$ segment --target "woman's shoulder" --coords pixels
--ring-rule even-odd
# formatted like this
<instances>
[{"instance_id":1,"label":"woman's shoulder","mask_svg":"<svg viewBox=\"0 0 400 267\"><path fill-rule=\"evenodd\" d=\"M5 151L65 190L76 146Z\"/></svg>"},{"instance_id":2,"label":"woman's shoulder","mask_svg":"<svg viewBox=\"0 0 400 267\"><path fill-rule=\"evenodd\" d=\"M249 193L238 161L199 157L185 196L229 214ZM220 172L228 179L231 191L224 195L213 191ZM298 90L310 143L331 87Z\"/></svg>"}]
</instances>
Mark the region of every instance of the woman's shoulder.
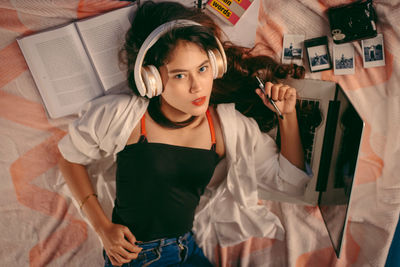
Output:
<instances>
[{"instance_id":1,"label":"woman's shoulder","mask_svg":"<svg viewBox=\"0 0 400 267\"><path fill-rule=\"evenodd\" d=\"M83 150L86 156L75 156L82 162L89 162L94 159L98 159L106 155L114 154L121 150L125 145L133 129L136 125L147 108L147 101L134 95L124 94L114 94L100 97L93 100L86 104L79 113L79 117L69 125L69 139L72 140L62 147L72 146L77 147L81 154ZM71 154L78 155L80 154L77 152Z\"/></svg>"},{"instance_id":2,"label":"woman's shoulder","mask_svg":"<svg viewBox=\"0 0 400 267\"><path fill-rule=\"evenodd\" d=\"M103 119L106 117L111 118L119 117L123 114L131 114L136 112L140 113L147 108L147 100L132 94L111 94L109 95L101 96L85 104L78 114L78 118Z\"/></svg>"},{"instance_id":3,"label":"woman's shoulder","mask_svg":"<svg viewBox=\"0 0 400 267\"><path fill-rule=\"evenodd\" d=\"M91 109L126 109L128 106L136 104L145 104L146 100L135 95L129 94L110 94L108 95L101 96L99 97L94 99L83 106L80 113L85 112Z\"/></svg>"}]
</instances>

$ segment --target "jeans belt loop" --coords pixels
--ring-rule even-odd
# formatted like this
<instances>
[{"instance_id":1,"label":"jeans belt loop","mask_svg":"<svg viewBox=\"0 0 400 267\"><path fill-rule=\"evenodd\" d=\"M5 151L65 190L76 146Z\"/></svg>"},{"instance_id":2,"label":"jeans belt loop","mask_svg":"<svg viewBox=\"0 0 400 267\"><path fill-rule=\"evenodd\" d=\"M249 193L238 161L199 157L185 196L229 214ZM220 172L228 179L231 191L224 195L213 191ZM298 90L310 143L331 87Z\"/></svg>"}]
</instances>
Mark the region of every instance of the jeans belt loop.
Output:
<instances>
[{"instance_id":1,"label":"jeans belt loop","mask_svg":"<svg viewBox=\"0 0 400 267\"><path fill-rule=\"evenodd\" d=\"M163 245L164 247L165 241L164 237L163 239L160 239L159 243L159 247L160 249Z\"/></svg>"},{"instance_id":2,"label":"jeans belt loop","mask_svg":"<svg viewBox=\"0 0 400 267\"><path fill-rule=\"evenodd\" d=\"M179 237L179 238L182 243L183 240L187 241L188 240L191 233L189 232L188 232L183 235Z\"/></svg>"}]
</instances>

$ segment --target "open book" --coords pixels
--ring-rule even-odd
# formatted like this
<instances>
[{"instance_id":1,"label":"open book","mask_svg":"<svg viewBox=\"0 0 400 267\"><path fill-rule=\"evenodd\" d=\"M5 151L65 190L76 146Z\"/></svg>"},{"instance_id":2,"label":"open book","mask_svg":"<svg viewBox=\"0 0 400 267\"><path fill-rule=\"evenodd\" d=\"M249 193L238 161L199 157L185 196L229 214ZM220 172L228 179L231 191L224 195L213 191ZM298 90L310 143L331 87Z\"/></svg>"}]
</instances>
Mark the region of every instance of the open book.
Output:
<instances>
[{"instance_id":1,"label":"open book","mask_svg":"<svg viewBox=\"0 0 400 267\"><path fill-rule=\"evenodd\" d=\"M96 97L111 92L115 92L125 88L126 80L125 70L121 69L118 59L118 53L124 43L125 35L131 25L131 19L137 8L135 4L60 27L21 38L17 40L40 93L49 116L55 118L77 113L82 105Z\"/></svg>"}]
</instances>

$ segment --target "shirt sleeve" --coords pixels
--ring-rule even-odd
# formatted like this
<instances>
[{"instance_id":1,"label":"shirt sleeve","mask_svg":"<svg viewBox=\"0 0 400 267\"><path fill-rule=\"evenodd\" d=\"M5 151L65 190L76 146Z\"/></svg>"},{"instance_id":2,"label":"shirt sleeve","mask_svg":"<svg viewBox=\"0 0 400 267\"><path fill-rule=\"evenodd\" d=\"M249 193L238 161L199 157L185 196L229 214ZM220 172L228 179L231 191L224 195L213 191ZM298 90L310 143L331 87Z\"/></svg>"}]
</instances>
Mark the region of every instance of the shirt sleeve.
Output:
<instances>
[{"instance_id":1,"label":"shirt sleeve","mask_svg":"<svg viewBox=\"0 0 400 267\"><path fill-rule=\"evenodd\" d=\"M280 191L289 196L296 196L304 193L305 185L309 179L306 173L297 168L281 155L273 138L267 134L261 132L255 120L245 116L235 109L234 104L220 104L217 108L225 144L225 159L220 162L214 174L215 178L227 176L218 187L210 189L207 204L201 203L203 209L197 213L196 221L211 224L219 243L225 246L230 246L254 236L261 237L267 237L282 240L284 236L284 229L278 217L263 205L259 205L260 193L259 189L266 188L273 192ZM195 225L199 229L200 222Z\"/></svg>"},{"instance_id":2,"label":"shirt sleeve","mask_svg":"<svg viewBox=\"0 0 400 267\"><path fill-rule=\"evenodd\" d=\"M280 153L275 141L272 137L267 134L259 132L257 140L255 144L255 163L259 186L264 189L268 190L279 191L285 194L295 196L304 194L304 191L308 183L311 179L312 174L309 170L309 167L305 172L294 165Z\"/></svg>"},{"instance_id":3,"label":"shirt sleeve","mask_svg":"<svg viewBox=\"0 0 400 267\"><path fill-rule=\"evenodd\" d=\"M134 127L146 109L146 104L142 99L135 96L120 94L122 95L110 95L98 98L86 104L79 113L77 119L69 125L68 134L59 142L58 147L61 153L66 160L84 165L86 165L94 161L111 155L116 153L123 148Z\"/></svg>"},{"instance_id":4,"label":"shirt sleeve","mask_svg":"<svg viewBox=\"0 0 400 267\"><path fill-rule=\"evenodd\" d=\"M233 105L218 105L218 111L221 118L221 123L223 131L226 150L226 156L231 167L228 171L228 188L234 194L239 196L244 195L248 196L256 191L256 188L274 192L278 191L289 196L296 196L303 195L307 184L311 180L307 173L298 168L287 160L280 152L275 141L269 134L261 132L256 121L252 118L248 118L235 109ZM243 203L248 200L242 200Z\"/></svg>"}]
</instances>

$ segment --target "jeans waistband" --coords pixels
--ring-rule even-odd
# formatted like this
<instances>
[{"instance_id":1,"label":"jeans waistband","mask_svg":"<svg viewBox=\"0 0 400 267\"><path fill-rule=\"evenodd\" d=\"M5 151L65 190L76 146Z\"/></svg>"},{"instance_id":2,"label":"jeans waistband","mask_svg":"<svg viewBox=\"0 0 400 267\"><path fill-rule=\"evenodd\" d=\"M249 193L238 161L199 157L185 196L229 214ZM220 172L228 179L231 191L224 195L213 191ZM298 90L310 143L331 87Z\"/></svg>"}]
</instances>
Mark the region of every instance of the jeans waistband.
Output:
<instances>
[{"instance_id":1,"label":"jeans waistband","mask_svg":"<svg viewBox=\"0 0 400 267\"><path fill-rule=\"evenodd\" d=\"M183 242L187 240L192 236L192 232L190 231L178 237L167 238L157 239L149 241L143 242L139 242L141 241L136 242L137 245L142 247L144 246L148 247L153 246L161 247L169 245L173 243L179 243Z\"/></svg>"}]
</instances>

